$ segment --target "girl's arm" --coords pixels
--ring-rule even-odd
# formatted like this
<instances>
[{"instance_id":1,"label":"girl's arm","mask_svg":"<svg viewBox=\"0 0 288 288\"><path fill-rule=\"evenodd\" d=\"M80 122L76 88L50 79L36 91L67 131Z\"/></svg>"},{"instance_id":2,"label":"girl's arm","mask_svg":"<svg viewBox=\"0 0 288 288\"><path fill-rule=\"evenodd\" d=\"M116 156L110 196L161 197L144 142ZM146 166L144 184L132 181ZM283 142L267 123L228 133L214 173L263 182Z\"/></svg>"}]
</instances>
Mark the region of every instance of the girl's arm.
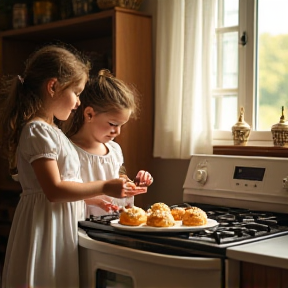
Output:
<instances>
[{"instance_id":1,"label":"girl's arm","mask_svg":"<svg viewBox=\"0 0 288 288\"><path fill-rule=\"evenodd\" d=\"M81 183L69 181L62 181L59 172L58 166L56 161L52 159L41 158L32 162L32 166L39 183L43 190L46 196L50 202L69 202L81 200L90 198L98 195L105 194L117 198L122 198L127 196L126 194L127 190L124 188L124 184L123 180L119 179L115 179L107 181L97 181L85 183ZM132 189L128 190L129 196L138 194L140 192Z\"/></svg>"}]
</instances>

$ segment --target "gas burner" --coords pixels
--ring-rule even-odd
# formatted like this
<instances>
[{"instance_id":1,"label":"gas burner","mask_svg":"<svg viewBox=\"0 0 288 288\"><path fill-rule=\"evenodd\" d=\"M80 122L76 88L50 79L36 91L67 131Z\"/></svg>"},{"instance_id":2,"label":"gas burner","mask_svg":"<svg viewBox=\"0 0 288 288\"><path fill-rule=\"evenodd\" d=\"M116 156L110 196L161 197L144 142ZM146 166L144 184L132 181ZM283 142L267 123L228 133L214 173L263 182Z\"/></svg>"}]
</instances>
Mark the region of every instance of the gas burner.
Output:
<instances>
[{"instance_id":1,"label":"gas burner","mask_svg":"<svg viewBox=\"0 0 288 288\"><path fill-rule=\"evenodd\" d=\"M119 213L116 213L112 214L98 216L90 215L90 218L87 219L87 221L91 221L91 222L103 224L108 225L110 225L110 221L115 220L119 218Z\"/></svg>"},{"instance_id":2,"label":"gas burner","mask_svg":"<svg viewBox=\"0 0 288 288\"><path fill-rule=\"evenodd\" d=\"M202 230L198 232L190 233L190 239L199 239L203 241L214 242L218 244L224 243L228 243L262 235L270 232L271 230L270 226L262 224L256 223L237 223L233 226L226 227L225 224L223 227L220 222L220 224L216 230Z\"/></svg>"},{"instance_id":3,"label":"gas burner","mask_svg":"<svg viewBox=\"0 0 288 288\"><path fill-rule=\"evenodd\" d=\"M236 217L235 219L235 215L230 214L226 213L228 214L224 214L217 217L218 220L220 221L224 220L222 221L232 222L230 221L235 221Z\"/></svg>"},{"instance_id":4,"label":"gas burner","mask_svg":"<svg viewBox=\"0 0 288 288\"><path fill-rule=\"evenodd\" d=\"M170 206L170 209L177 208L188 208L193 207L188 203L183 202L185 203L175 204Z\"/></svg>"}]
</instances>

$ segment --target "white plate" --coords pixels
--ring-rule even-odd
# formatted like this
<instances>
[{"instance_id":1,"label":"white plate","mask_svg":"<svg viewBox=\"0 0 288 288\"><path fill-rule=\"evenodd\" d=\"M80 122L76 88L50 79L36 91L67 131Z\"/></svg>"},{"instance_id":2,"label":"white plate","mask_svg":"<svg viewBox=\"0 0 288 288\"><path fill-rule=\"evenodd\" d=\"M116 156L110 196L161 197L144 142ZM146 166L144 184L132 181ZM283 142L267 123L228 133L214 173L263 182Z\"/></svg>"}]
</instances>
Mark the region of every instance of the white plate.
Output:
<instances>
[{"instance_id":1,"label":"white plate","mask_svg":"<svg viewBox=\"0 0 288 288\"><path fill-rule=\"evenodd\" d=\"M207 224L206 225L198 226L186 226L182 225L182 221L175 221L175 225L171 227L154 227L148 226L145 224L143 224L139 226L131 226L119 224L119 219L115 219L117 220L111 220L111 226L112 226L118 229L130 231L145 232L180 232L199 231L205 229L213 228L219 224L216 220L210 219L207 220Z\"/></svg>"}]
</instances>

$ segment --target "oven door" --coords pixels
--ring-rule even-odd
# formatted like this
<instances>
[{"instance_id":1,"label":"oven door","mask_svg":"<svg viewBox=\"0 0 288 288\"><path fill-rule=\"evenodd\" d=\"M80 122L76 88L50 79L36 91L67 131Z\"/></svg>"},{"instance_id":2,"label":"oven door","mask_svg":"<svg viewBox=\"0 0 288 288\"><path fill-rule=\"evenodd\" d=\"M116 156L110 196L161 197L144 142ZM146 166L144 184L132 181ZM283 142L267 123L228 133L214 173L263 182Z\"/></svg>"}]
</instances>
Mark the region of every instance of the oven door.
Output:
<instances>
[{"instance_id":1,"label":"oven door","mask_svg":"<svg viewBox=\"0 0 288 288\"><path fill-rule=\"evenodd\" d=\"M128 288L163 287L167 288L171 287L192 288L198 287L201 288L205 287L214 288L224 287L223 262L220 258L188 257L154 253L139 250L94 240L86 235L85 232L79 231L79 254L80 276L80 287L106 288L111 287Z\"/></svg>"}]
</instances>

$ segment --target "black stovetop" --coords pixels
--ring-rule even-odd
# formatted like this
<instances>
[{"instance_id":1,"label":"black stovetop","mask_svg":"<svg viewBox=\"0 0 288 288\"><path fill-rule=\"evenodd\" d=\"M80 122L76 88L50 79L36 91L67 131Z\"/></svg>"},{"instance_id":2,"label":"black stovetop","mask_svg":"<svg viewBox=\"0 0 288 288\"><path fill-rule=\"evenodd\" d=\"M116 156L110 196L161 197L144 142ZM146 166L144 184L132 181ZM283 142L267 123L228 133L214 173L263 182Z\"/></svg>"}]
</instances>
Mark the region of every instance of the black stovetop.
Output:
<instances>
[{"instance_id":1,"label":"black stovetop","mask_svg":"<svg viewBox=\"0 0 288 288\"><path fill-rule=\"evenodd\" d=\"M181 206L179 207L197 206L206 212L208 218L216 220L220 225L212 228L194 232L159 233L149 232L135 232L120 230L110 226L110 221L119 218L118 214L98 216L90 216L90 218L79 222L79 227L85 230L88 236L96 240L147 251L174 255L193 256L211 256L215 255L225 257L227 247L243 244L288 234L288 214L269 212L248 210L248 209L225 207L195 203L181 203L170 207Z\"/></svg>"}]
</instances>

